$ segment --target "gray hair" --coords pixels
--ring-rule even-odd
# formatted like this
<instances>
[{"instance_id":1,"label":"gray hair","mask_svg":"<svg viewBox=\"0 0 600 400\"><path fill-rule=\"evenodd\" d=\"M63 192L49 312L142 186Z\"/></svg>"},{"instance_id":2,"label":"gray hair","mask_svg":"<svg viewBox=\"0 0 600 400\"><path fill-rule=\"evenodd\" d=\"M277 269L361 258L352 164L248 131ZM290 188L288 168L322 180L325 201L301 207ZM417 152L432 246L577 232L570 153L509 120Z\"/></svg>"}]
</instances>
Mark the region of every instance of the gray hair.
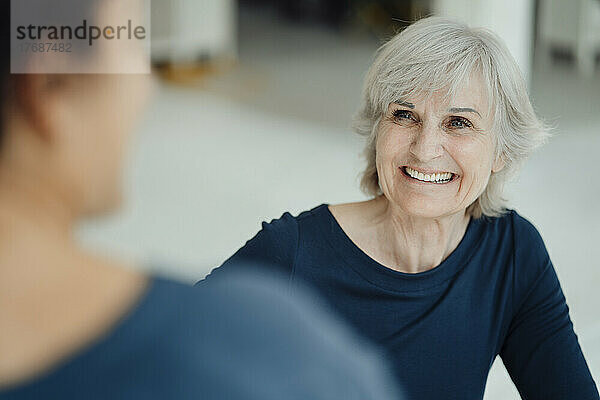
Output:
<instances>
[{"instance_id":1,"label":"gray hair","mask_svg":"<svg viewBox=\"0 0 600 400\"><path fill-rule=\"evenodd\" d=\"M365 77L362 104L353 124L356 132L366 137L367 141L364 153L367 163L361 178L361 188L366 194L376 196L381 194L376 163L376 144L379 123L390 103L406 100L410 97L422 95L428 96L437 91L444 91L447 99L451 98L475 71L481 73L488 95L488 114L493 117L492 130L495 142L495 158L501 157L505 164L503 169L492 174L484 191L475 202L467 208L467 212L474 217L502 215L506 209L503 188L509 176L514 174L533 150L542 144L549 135L547 127L536 115L529 98L525 81L514 59L501 39L495 33L483 28L471 28L464 24L440 17L427 17L409 26L378 49L375 59Z\"/></svg>"}]
</instances>

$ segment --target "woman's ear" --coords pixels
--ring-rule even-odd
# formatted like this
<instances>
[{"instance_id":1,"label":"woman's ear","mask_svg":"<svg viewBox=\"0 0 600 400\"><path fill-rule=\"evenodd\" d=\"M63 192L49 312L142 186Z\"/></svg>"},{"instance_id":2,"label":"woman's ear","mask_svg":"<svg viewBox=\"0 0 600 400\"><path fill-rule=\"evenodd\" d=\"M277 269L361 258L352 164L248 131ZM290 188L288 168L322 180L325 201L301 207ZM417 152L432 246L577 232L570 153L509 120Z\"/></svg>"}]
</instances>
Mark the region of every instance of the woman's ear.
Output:
<instances>
[{"instance_id":1,"label":"woman's ear","mask_svg":"<svg viewBox=\"0 0 600 400\"><path fill-rule=\"evenodd\" d=\"M495 173L496 173L502 170L505 166L505 164L506 164L503 156L498 156L494 162L492 166L492 172Z\"/></svg>"},{"instance_id":2,"label":"woman's ear","mask_svg":"<svg viewBox=\"0 0 600 400\"><path fill-rule=\"evenodd\" d=\"M59 94L64 88L66 77L58 74L25 74L16 79L15 90L15 97L17 105L27 122L31 127L33 132L39 136L43 141L53 141L60 130L59 123L60 117L63 112Z\"/></svg>"}]
</instances>

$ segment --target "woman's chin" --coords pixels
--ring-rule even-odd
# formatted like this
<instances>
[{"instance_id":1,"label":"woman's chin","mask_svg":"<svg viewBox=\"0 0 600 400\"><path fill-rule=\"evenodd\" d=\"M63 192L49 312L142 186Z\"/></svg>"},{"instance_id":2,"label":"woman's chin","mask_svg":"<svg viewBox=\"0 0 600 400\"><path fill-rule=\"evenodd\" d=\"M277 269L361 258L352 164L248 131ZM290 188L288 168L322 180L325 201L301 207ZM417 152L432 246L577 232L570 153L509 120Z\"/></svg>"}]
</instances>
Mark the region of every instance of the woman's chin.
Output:
<instances>
[{"instance_id":1,"label":"woman's chin","mask_svg":"<svg viewBox=\"0 0 600 400\"><path fill-rule=\"evenodd\" d=\"M415 197L416 198L400 199L394 202L407 214L414 217L425 218L437 218L452 214L454 209L448 202L436 201L434 200Z\"/></svg>"}]
</instances>

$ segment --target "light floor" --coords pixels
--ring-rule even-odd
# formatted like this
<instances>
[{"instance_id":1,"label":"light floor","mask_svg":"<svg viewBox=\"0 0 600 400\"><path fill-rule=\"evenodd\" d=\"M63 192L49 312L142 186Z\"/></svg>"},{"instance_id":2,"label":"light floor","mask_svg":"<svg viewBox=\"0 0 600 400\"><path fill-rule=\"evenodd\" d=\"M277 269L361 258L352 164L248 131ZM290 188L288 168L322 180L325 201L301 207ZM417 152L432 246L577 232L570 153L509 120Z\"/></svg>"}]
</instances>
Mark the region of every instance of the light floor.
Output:
<instances>
[{"instance_id":1,"label":"light floor","mask_svg":"<svg viewBox=\"0 0 600 400\"><path fill-rule=\"evenodd\" d=\"M127 202L120 215L82 225L81 238L91 245L120 255L141 257L150 269L191 281L200 279L258 231L261 221L279 217L285 211L296 213L323 203L346 202L365 198L357 188L357 176L363 163L359 157L363 142L348 127L359 100L362 76L378 43L350 34L339 36L325 30L294 27L270 23L258 14L243 15L240 33L240 65L191 87L159 85L156 97L140 128L127 174ZM596 381L600 383L600 220L600 186L596 173L600 159L600 70L592 80L579 79L568 65L551 66L539 56L533 73L532 96L541 115L556 125L555 137L527 163L519 179L508 188L512 206L536 224L546 242L568 301L575 328ZM491 370L485 400L520 399L498 358Z\"/></svg>"}]
</instances>

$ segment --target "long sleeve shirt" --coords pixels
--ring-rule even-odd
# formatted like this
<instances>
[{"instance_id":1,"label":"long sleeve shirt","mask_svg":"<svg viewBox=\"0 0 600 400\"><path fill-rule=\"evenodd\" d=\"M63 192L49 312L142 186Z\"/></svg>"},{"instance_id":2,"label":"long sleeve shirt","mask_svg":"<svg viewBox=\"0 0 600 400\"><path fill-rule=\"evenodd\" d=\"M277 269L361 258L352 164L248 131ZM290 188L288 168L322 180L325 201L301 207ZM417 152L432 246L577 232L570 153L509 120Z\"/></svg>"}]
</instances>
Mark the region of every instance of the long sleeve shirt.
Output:
<instances>
[{"instance_id":1,"label":"long sleeve shirt","mask_svg":"<svg viewBox=\"0 0 600 400\"><path fill-rule=\"evenodd\" d=\"M472 219L458 247L438 266L421 273L404 273L387 268L371 258L350 240L329 210L324 204L295 216L285 212L281 218L263 224L261 230L219 268L214 269L205 281L252 263L286 276L290 285L308 284L317 289L327 302L360 332L380 345L393 363L395 374L409 400L466 400L483 398L488 373L495 358L499 355L522 398L529 400L599 400L598 392L575 334L568 307L555 271L540 235L532 224L512 210L500 217Z\"/></svg>"}]
</instances>

